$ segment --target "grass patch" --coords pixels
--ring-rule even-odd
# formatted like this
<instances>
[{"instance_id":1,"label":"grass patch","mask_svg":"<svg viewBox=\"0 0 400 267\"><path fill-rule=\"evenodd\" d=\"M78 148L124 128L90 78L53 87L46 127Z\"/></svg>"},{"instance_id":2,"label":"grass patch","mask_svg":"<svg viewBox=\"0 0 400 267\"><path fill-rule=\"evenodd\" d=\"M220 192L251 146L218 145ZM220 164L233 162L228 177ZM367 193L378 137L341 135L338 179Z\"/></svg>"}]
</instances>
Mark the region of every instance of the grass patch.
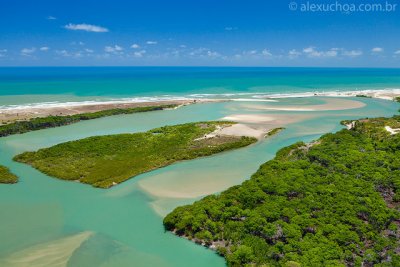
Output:
<instances>
[{"instance_id":1,"label":"grass patch","mask_svg":"<svg viewBox=\"0 0 400 267\"><path fill-rule=\"evenodd\" d=\"M18 177L10 172L8 168L0 165L0 183L9 184L16 183L18 181Z\"/></svg>"},{"instance_id":2,"label":"grass patch","mask_svg":"<svg viewBox=\"0 0 400 267\"><path fill-rule=\"evenodd\" d=\"M71 124L86 120L90 120L105 117L117 115L129 114L152 111L163 110L169 108L173 108L179 105L160 105L158 106L139 107L131 108L122 108L112 109L89 113L83 113L74 115L60 116L50 116L42 118L33 118L27 121L19 121L4 125L0 125L0 137L9 136L9 135L26 133L27 132L49 128L57 127Z\"/></svg>"},{"instance_id":3,"label":"grass patch","mask_svg":"<svg viewBox=\"0 0 400 267\"><path fill-rule=\"evenodd\" d=\"M155 129L142 133L112 135L91 137L80 140L64 143L34 152L26 152L16 156L14 160L29 164L48 175L66 180L75 180L92 185L96 187L107 188L116 183L120 183L140 174L163 167L178 161L192 159L246 146L257 141L257 139L248 137L218 136L202 139L203 136L216 130L216 126L228 126L234 123L230 122L202 122L200 123L190 123L173 126L167 126Z\"/></svg>"},{"instance_id":4,"label":"grass patch","mask_svg":"<svg viewBox=\"0 0 400 267\"><path fill-rule=\"evenodd\" d=\"M217 195L211 195L191 205L179 207L164 218L164 225L166 229L195 242L216 249L219 254L225 257L229 266L400 266L399 244L400 230L400 134L391 135L385 130L385 126L400 128L400 116L389 118L365 119L356 121L352 130L342 130L334 134L327 134L309 145L300 142L280 150L274 159L263 164L255 174L241 185L233 187Z\"/></svg>"}]
</instances>

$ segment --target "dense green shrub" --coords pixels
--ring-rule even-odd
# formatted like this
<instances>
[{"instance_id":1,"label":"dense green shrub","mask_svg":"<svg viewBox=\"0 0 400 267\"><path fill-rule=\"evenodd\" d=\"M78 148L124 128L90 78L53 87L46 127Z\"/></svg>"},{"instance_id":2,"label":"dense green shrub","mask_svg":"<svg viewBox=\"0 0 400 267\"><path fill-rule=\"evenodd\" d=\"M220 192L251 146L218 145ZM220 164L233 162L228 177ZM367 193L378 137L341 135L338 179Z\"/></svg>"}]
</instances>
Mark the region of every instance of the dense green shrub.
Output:
<instances>
[{"instance_id":1,"label":"dense green shrub","mask_svg":"<svg viewBox=\"0 0 400 267\"><path fill-rule=\"evenodd\" d=\"M16 183L18 181L18 177L13 174L9 171L9 169L4 166L0 165L0 183L7 183L5 184Z\"/></svg>"},{"instance_id":2,"label":"dense green shrub","mask_svg":"<svg viewBox=\"0 0 400 267\"><path fill-rule=\"evenodd\" d=\"M219 254L223 255L231 266L400 266L399 226L400 220L398 209L400 196L400 134L390 135L383 126L400 127L400 116L391 118L365 119L356 122L353 130L343 130L333 134L327 134L311 144L298 143L278 151L276 158L264 164L250 179L239 186L235 186L218 195L209 196L193 204L177 208L164 219L164 225L166 229L187 237L195 242L215 248ZM207 233L206 238L198 233Z\"/></svg>"},{"instance_id":3,"label":"dense green shrub","mask_svg":"<svg viewBox=\"0 0 400 267\"><path fill-rule=\"evenodd\" d=\"M157 128L144 133L124 134L90 137L84 139L60 144L49 148L41 149L36 152L27 152L16 156L14 160L27 163L47 174L61 179L78 181L98 187L107 188L142 173L171 164L177 161L192 159L246 146L257 141L255 138L231 136L217 136L210 138L201 138L205 135L215 131L217 126L230 126L233 122L200 122Z\"/></svg>"},{"instance_id":4,"label":"dense green shrub","mask_svg":"<svg viewBox=\"0 0 400 267\"><path fill-rule=\"evenodd\" d=\"M109 116L125 114L130 114L142 112L161 110L168 108L172 108L178 105L161 105L159 106L138 107L134 108L121 108L105 110L91 113L85 113L73 115L61 116L50 116L42 118L34 118L27 121L19 121L4 125L0 125L0 137L16 134L20 134L25 133L31 131L49 128L62 126L67 125L81 121L95 119Z\"/></svg>"}]
</instances>

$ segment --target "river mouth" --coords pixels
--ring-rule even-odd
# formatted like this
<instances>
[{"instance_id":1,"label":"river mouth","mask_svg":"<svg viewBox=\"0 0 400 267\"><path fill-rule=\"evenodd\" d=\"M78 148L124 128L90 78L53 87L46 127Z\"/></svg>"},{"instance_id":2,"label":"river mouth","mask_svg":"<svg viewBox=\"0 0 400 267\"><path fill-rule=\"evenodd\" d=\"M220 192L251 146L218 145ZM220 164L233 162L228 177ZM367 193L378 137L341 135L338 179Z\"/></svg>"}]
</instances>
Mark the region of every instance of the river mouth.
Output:
<instances>
[{"instance_id":1,"label":"river mouth","mask_svg":"<svg viewBox=\"0 0 400 267\"><path fill-rule=\"evenodd\" d=\"M303 99L283 99L273 103L273 111L269 102L264 103L247 101L199 104L187 106L180 109L110 117L77 123L77 124L0 138L0 163L10 168L21 180L16 185L0 185L0 212L2 216L0 223L0 265L19 266L54 266L55 260L62 266L225 266L224 260L211 251L165 232L162 225L162 217L177 206L190 203L206 195L219 192L231 186L241 183L257 170L259 165L272 158L277 150L298 141L310 141L325 133L336 131L344 127L339 124L340 120L366 117L391 116L397 112L398 104L386 100L350 98L355 108L344 107L308 110L315 106L337 103L337 98L327 99L311 97ZM261 127L283 126L285 130L252 146L196 160L181 162L139 176L108 190L92 188L78 183L62 181L47 176L26 165L13 162L12 157L16 154L94 135L144 131L161 126L195 121L216 120L226 118ZM42 255L52 255L53 262L47 258ZM288 106L297 108L297 110L288 110ZM50 253L48 248L56 248Z\"/></svg>"}]
</instances>

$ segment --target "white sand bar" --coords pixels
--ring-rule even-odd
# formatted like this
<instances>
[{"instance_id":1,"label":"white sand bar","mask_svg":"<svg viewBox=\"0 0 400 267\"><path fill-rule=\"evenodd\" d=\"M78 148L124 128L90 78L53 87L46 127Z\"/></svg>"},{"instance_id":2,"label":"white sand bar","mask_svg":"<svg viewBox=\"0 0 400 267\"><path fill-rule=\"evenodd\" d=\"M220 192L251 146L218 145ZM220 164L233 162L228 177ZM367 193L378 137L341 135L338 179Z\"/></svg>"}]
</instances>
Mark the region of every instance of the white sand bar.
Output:
<instances>
[{"instance_id":1,"label":"white sand bar","mask_svg":"<svg viewBox=\"0 0 400 267\"><path fill-rule=\"evenodd\" d=\"M385 126L386 131L387 131L392 135L394 135L400 133L400 128L394 129L389 126Z\"/></svg>"},{"instance_id":2,"label":"white sand bar","mask_svg":"<svg viewBox=\"0 0 400 267\"><path fill-rule=\"evenodd\" d=\"M358 101L340 98L321 98L326 103L315 105L294 105L286 106L278 105L280 106L266 104L262 105L252 104L254 105L247 105L244 107L257 110L285 111L310 111L308 112L316 111L325 111L344 110L361 108L367 105L362 102Z\"/></svg>"}]
</instances>

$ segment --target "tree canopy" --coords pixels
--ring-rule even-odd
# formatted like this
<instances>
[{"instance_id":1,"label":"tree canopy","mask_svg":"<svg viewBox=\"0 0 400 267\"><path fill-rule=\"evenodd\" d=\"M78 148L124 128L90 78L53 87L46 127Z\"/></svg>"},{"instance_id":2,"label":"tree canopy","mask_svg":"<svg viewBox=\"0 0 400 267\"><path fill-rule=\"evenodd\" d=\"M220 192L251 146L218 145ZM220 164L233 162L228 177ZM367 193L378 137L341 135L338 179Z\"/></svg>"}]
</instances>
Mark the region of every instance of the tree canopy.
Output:
<instances>
[{"instance_id":1,"label":"tree canopy","mask_svg":"<svg viewBox=\"0 0 400 267\"><path fill-rule=\"evenodd\" d=\"M8 168L4 166L0 165L0 183L8 184L15 183L18 181L18 177L10 172Z\"/></svg>"},{"instance_id":2,"label":"tree canopy","mask_svg":"<svg viewBox=\"0 0 400 267\"><path fill-rule=\"evenodd\" d=\"M239 148L254 143L257 139L248 137L217 135L204 138L204 136L213 132L219 127L225 127L235 123L229 122L198 122L158 128L142 133L109 135L92 137L60 144L49 148L41 149L35 152L26 152L16 156L14 160L29 164L41 171L51 176L66 180L75 180L98 187L107 188L145 172L160 168L181 160L186 160L209 155L232 149Z\"/></svg>"},{"instance_id":3,"label":"tree canopy","mask_svg":"<svg viewBox=\"0 0 400 267\"><path fill-rule=\"evenodd\" d=\"M220 194L209 196L193 204L177 208L164 219L165 228L198 243L214 249L226 259L229 266L400 266L399 226L400 176L400 134L391 135L384 127L400 128L400 116L389 118L365 119L354 122L353 129L325 135L311 144L298 143L280 150L274 159L263 164L255 174L241 185L233 187Z\"/></svg>"},{"instance_id":4,"label":"tree canopy","mask_svg":"<svg viewBox=\"0 0 400 267\"><path fill-rule=\"evenodd\" d=\"M25 121L18 121L3 125L0 125L0 137L8 136L15 134L20 134L32 131L49 128L57 127L71 124L79 122L85 120L90 120L110 116L143 112L153 111L176 107L178 105L161 105L157 106L138 107L132 108L121 108L111 109L95 112L61 116L52 116L33 118L29 120Z\"/></svg>"}]
</instances>

